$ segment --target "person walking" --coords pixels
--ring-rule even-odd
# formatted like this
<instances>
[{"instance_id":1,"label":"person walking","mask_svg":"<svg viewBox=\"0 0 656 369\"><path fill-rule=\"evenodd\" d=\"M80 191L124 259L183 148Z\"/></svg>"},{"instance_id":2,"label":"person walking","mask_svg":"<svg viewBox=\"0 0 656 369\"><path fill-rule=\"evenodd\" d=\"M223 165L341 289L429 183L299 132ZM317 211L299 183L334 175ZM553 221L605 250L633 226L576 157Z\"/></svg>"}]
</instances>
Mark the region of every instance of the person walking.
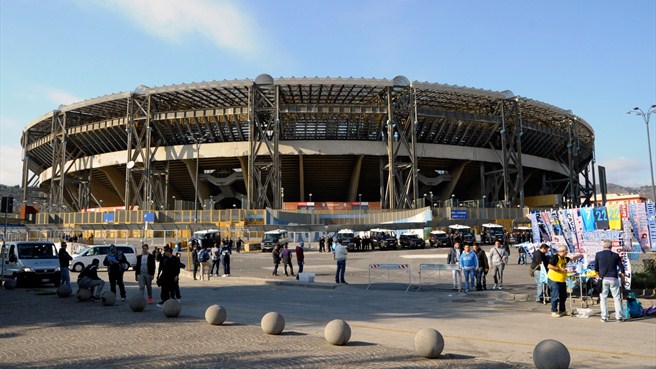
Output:
<instances>
[{"instance_id":1,"label":"person walking","mask_svg":"<svg viewBox=\"0 0 656 369\"><path fill-rule=\"evenodd\" d=\"M298 268L298 273L296 276L297 281L299 278L299 274L303 273L304 265L304 242L301 242L296 246L295 251Z\"/></svg>"},{"instance_id":2,"label":"person walking","mask_svg":"<svg viewBox=\"0 0 656 369\"><path fill-rule=\"evenodd\" d=\"M293 270L292 257L292 251L288 249L288 243L285 243L285 244L281 253L281 257L283 262L285 274L285 276L289 276L287 269L289 265L291 276L295 275Z\"/></svg>"},{"instance_id":3,"label":"person walking","mask_svg":"<svg viewBox=\"0 0 656 369\"><path fill-rule=\"evenodd\" d=\"M197 281L197 274L199 270L200 264L198 257L198 254L200 250L200 246L196 245L193 250L191 254L192 263L193 267L193 279Z\"/></svg>"},{"instance_id":4,"label":"person walking","mask_svg":"<svg viewBox=\"0 0 656 369\"><path fill-rule=\"evenodd\" d=\"M92 300L98 300L101 298L101 294L104 287L105 282L98 276L97 272L100 262L98 258L94 258L91 263L84 268L79 274L77 280L78 287L78 291L82 288L86 288L90 289L92 296Z\"/></svg>"},{"instance_id":5,"label":"person walking","mask_svg":"<svg viewBox=\"0 0 656 369\"><path fill-rule=\"evenodd\" d=\"M450 249L447 255L447 264L456 265L457 269L452 270L453 282L453 291L459 291L461 288L461 273L459 265L460 258L461 252L460 243L455 241L453 248Z\"/></svg>"},{"instance_id":6,"label":"person walking","mask_svg":"<svg viewBox=\"0 0 656 369\"><path fill-rule=\"evenodd\" d=\"M625 270L622 261L619 255L611 250L612 244L611 240L603 240L602 243L603 250L595 254L595 270L602 281L602 287L600 294L601 322L608 322L608 311L607 298L610 291L613 297L615 312L615 318L618 323L624 320L621 301L620 290L621 289L620 278L624 278Z\"/></svg>"},{"instance_id":7,"label":"person walking","mask_svg":"<svg viewBox=\"0 0 656 369\"><path fill-rule=\"evenodd\" d=\"M170 293L172 299L175 299L180 302L181 300L181 295L179 283L179 277L178 279L174 279ZM175 257L177 258L178 270L177 272L179 276L179 270L186 268L186 265L181 262L181 254L176 252Z\"/></svg>"},{"instance_id":8,"label":"person walking","mask_svg":"<svg viewBox=\"0 0 656 369\"><path fill-rule=\"evenodd\" d=\"M345 273L348 251L347 247L343 245L338 241L335 242L334 255L337 266L335 278L336 283L349 284L345 280Z\"/></svg>"},{"instance_id":9,"label":"person walking","mask_svg":"<svg viewBox=\"0 0 656 369\"><path fill-rule=\"evenodd\" d=\"M243 241L240 236L236 242L236 252L239 253L243 246Z\"/></svg>"},{"instance_id":10,"label":"person walking","mask_svg":"<svg viewBox=\"0 0 656 369\"><path fill-rule=\"evenodd\" d=\"M198 253L198 260L200 264L200 276L201 280L204 280L206 276L208 281L210 280L210 254L209 250L205 247L201 246L200 250Z\"/></svg>"},{"instance_id":11,"label":"person walking","mask_svg":"<svg viewBox=\"0 0 656 369\"><path fill-rule=\"evenodd\" d=\"M478 257L474 252L470 250L470 245L465 244L463 253L460 256L460 266L463 271L465 280L465 293L469 292L469 291L474 289L475 283L475 274L478 267Z\"/></svg>"},{"instance_id":12,"label":"person walking","mask_svg":"<svg viewBox=\"0 0 656 369\"><path fill-rule=\"evenodd\" d=\"M223 266L223 270L224 272L222 276L223 277L229 277L231 273L230 271L231 253L231 247L229 242L225 242L221 248L220 250L220 254L221 262ZM218 266L217 268L217 274L218 272Z\"/></svg>"},{"instance_id":13,"label":"person walking","mask_svg":"<svg viewBox=\"0 0 656 369\"><path fill-rule=\"evenodd\" d=\"M478 265L475 276L476 280L476 290L478 291L487 290L486 283L486 276L488 272L489 268L488 259L486 254L484 250L480 248L480 244L476 243L474 245L474 251L477 256L478 261Z\"/></svg>"},{"instance_id":14,"label":"person walking","mask_svg":"<svg viewBox=\"0 0 656 369\"><path fill-rule=\"evenodd\" d=\"M152 303L152 281L154 278L156 270L155 263L155 256L149 253L149 246L146 244L142 244L142 254L137 257L137 262L135 268L135 280L138 282L140 291L143 297L145 288L147 290L147 300L149 304Z\"/></svg>"},{"instance_id":15,"label":"person walking","mask_svg":"<svg viewBox=\"0 0 656 369\"><path fill-rule=\"evenodd\" d=\"M567 290L566 284L567 272L566 265L571 261L581 258L584 255L573 255L572 258L566 256L568 252L567 246L562 245L557 248L557 254L553 255L550 260L548 266L548 282L550 290L551 304L551 316L556 317L566 316L567 314L566 308Z\"/></svg>"},{"instance_id":16,"label":"person walking","mask_svg":"<svg viewBox=\"0 0 656 369\"><path fill-rule=\"evenodd\" d=\"M117 250L116 246L112 244L109 249L109 251L102 264L108 268L108 276L110 285L110 289L116 296L116 286L118 285L120 292L121 301L125 301L126 293L123 277L124 272L131 266L123 253Z\"/></svg>"},{"instance_id":17,"label":"person walking","mask_svg":"<svg viewBox=\"0 0 656 369\"><path fill-rule=\"evenodd\" d=\"M179 279L180 264L178 258L173 256L172 249L168 246L164 246L164 254L161 260L158 271L157 282L161 289L160 298L160 302L156 305L160 307L163 305L165 301L169 300L175 284Z\"/></svg>"},{"instance_id":18,"label":"person walking","mask_svg":"<svg viewBox=\"0 0 656 369\"><path fill-rule=\"evenodd\" d=\"M508 260L508 254L503 246L502 246L500 241L495 241L495 247L493 247L489 254L489 265L493 272L494 280L494 284L493 289L503 289L503 275L506 264Z\"/></svg>"},{"instance_id":19,"label":"person walking","mask_svg":"<svg viewBox=\"0 0 656 369\"><path fill-rule=\"evenodd\" d=\"M537 250L533 254L532 261L530 266L533 271L537 289L536 302L541 304L545 299L544 292L545 288L545 284L541 276L544 270L545 275L548 268L548 263L549 261L546 253L550 247L546 244L541 244Z\"/></svg>"},{"instance_id":20,"label":"person walking","mask_svg":"<svg viewBox=\"0 0 656 369\"><path fill-rule=\"evenodd\" d=\"M213 246L210 251L211 263L209 274L210 277L216 275L217 277L220 273L220 269L221 257L220 248L218 244L219 243L214 243Z\"/></svg>"},{"instance_id":21,"label":"person walking","mask_svg":"<svg viewBox=\"0 0 656 369\"><path fill-rule=\"evenodd\" d=\"M278 268L281 260L280 253L279 245L275 244L274 249L273 248L272 253L274 268L272 274L274 276L278 276Z\"/></svg>"},{"instance_id":22,"label":"person walking","mask_svg":"<svg viewBox=\"0 0 656 369\"><path fill-rule=\"evenodd\" d=\"M325 250L325 244L326 240L325 240L324 236L321 236L319 240L319 252L324 252Z\"/></svg>"},{"instance_id":23,"label":"person walking","mask_svg":"<svg viewBox=\"0 0 656 369\"><path fill-rule=\"evenodd\" d=\"M61 276L59 284L65 284L71 288L70 279L70 273L69 268L72 258L67 251L67 243L62 241L61 244L58 255Z\"/></svg>"}]
</instances>

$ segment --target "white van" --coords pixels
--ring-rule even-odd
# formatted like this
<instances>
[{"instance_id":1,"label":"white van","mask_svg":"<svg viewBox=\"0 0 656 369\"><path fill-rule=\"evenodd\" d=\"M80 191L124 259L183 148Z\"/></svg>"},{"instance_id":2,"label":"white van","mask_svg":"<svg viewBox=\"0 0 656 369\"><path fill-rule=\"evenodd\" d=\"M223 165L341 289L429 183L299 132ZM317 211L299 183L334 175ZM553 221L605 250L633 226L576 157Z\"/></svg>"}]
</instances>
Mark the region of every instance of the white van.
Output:
<instances>
[{"instance_id":1,"label":"white van","mask_svg":"<svg viewBox=\"0 0 656 369\"><path fill-rule=\"evenodd\" d=\"M79 254L72 255L73 259L70 263L70 268L72 271L79 272L83 270L85 266L90 264L95 257L100 261L99 269L105 268L103 262L106 256L109 252L110 245L91 245L81 250ZM116 245L118 251L122 252L125 256L132 269L136 265L137 259L137 251L135 246L129 245Z\"/></svg>"},{"instance_id":2,"label":"white van","mask_svg":"<svg viewBox=\"0 0 656 369\"><path fill-rule=\"evenodd\" d=\"M61 278L57 249L54 243L49 241L18 241L16 242L6 242L6 253L3 277L16 279L18 285L28 282L47 283L53 283L57 288Z\"/></svg>"},{"instance_id":3,"label":"white van","mask_svg":"<svg viewBox=\"0 0 656 369\"><path fill-rule=\"evenodd\" d=\"M272 251L276 244L282 247L288 241L288 232L285 230L279 229L265 232L261 242L261 246L262 252L268 251Z\"/></svg>"}]
</instances>

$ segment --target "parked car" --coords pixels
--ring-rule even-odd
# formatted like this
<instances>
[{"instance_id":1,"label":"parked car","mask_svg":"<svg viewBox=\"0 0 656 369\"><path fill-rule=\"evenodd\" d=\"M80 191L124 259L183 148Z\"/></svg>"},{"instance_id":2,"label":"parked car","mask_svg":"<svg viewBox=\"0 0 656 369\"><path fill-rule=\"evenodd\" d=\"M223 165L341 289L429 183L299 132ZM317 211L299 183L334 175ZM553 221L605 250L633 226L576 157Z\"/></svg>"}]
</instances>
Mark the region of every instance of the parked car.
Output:
<instances>
[{"instance_id":1,"label":"parked car","mask_svg":"<svg viewBox=\"0 0 656 369\"><path fill-rule=\"evenodd\" d=\"M78 254L72 255L73 259L70 264L70 268L72 271L79 272L83 270L85 266L91 264L92 260L95 258L99 259L100 263L99 269L107 268L103 266L103 261L107 254L108 254L110 245L93 245L85 248ZM125 256L132 269L136 265L137 259L137 250L135 246L129 245L116 245L118 251L122 252Z\"/></svg>"},{"instance_id":2,"label":"parked car","mask_svg":"<svg viewBox=\"0 0 656 369\"><path fill-rule=\"evenodd\" d=\"M399 238L399 243L402 248L425 248L425 241L416 234L412 233L402 233Z\"/></svg>"},{"instance_id":3,"label":"parked car","mask_svg":"<svg viewBox=\"0 0 656 369\"><path fill-rule=\"evenodd\" d=\"M4 267L3 278L11 278L16 280L18 286L27 283L51 283L58 287L60 282L61 276L56 245L49 241L19 241L17 242L7 242L7 256Z\"/></svg>"},{"instance_id":4,"label":"parked car","mask_svg":"<svg viewBox=\"0 0 656 369\"><path fill-rule=\"evenodd\" d=\"M429 243L431 247L451 247L451 239L445 231L435 230L430 232L429 237Z\"/></svg>"}]
</instances>

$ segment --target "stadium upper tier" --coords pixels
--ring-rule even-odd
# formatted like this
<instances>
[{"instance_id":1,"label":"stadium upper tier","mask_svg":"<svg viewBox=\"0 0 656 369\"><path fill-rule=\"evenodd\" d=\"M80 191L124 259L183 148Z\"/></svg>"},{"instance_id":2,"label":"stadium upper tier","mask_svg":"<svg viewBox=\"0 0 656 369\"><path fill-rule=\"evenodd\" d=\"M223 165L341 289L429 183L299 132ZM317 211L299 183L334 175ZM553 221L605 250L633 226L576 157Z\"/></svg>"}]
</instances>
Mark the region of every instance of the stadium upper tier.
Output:
<instances>
[{"instance_id":1,"label":"stadium upper tier","mask_svg":"<svg viewBox=\"0 0 656 369\"><path fill-rule=\"evenodd\" d=\"M526 172L523 179L531 194L558 192L558 188L545 189L544 180L565 180L584 170L593 158L595 133L589 124L569 111L538 101L518 96L509 91L502 92L425 82L410 82L402 76L391 79L339 78L274 78L262 75L254 79L193 83L156 87L139 86L132 92L117 93L63 106L36 119L26 126L21 139L26 158L22 184L52 191L58 180L64 202L74 202L68 189L75 183L90 182L92 199L100 197L118 205L127 201L118 175L127 176L135 162L138 167L144 156L132 154L129 150L150 150L150 176L166 175L167 197L178 195L178 199L193 201L194 179L188 174L200 174L204 199L224 193L223 199L247 195L248 186L243 177L226 193L227 184L210 177L223 178L247 168L244 161L254 149L248 145L252 121L275 121L278 126L278 152L281 157L281 178L285 201L303 201L310 192L324 192L326 201L353 201L354 194L364 193L367 200L379 202L384 184L380 160L388 160L388 136L393 133L395 142L408 143L398 156L400 161L416 152L416 173L422 175L416 191L434 191L445 198L456 192L463 198L480 196L498 190L494 185L473 185L499 165L508 171L519 162ZM429 180L438 175L453 174L457 171L459 183L450 190L437 191L443 181ZM416 137L398 138L408 130L389 127L388 123L403 126L414 122ZM356 160L361 156L356 183L349 183ZM190 162L199 157L199 173L191 168ZM259 99L254 97L253 89L266 86ZM549 172L549 178L529 174L533 171ZM305 167L304 178L298 179L300 165ZM513 150L521 154L522 160L512 157ZM482 169L478 162L490 166ZM577 150L570 150L574 141Z\"/></svg>"}]
</instances>

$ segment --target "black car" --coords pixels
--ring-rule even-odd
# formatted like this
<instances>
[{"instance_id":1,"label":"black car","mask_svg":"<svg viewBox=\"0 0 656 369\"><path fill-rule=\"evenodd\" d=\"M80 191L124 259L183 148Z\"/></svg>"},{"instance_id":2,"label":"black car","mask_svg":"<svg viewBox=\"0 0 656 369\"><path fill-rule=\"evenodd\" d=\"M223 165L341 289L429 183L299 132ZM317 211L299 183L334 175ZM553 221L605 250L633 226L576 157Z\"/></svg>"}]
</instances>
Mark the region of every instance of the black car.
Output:
<instances>
[{"instance_id":1,"label":"black car","mask_svg":"<svg viewBox=\"0 0 656 369\"><path fill-rule=\"evenodd\" d=\"M425 244L424 240L420 238L415 234L402 234L399 238L399 243L402 248L423 248Z\"/></svg>"}]
</instances>

